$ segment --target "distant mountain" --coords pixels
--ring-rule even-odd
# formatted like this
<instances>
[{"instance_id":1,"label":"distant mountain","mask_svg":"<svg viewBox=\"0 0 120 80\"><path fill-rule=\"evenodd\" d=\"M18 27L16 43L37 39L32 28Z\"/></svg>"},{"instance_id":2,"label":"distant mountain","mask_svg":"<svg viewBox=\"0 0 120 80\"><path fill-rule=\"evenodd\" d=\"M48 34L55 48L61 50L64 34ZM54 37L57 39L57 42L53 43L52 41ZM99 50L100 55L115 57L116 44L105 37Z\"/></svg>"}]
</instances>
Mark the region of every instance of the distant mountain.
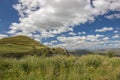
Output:
<instances>
[{"instance_id":1,"label":"distant mountain","mask_svg":"<svg viewBox=\"0 0 120 80\"><path fill-rule=\"evenodd\" d=\"M79 56L83 55L92 54L92 52L86 49L78 49L70 51L70 54Z\"/></svg>"},{"instance_id":2,"label":"distant mountain","mask_svg":"<svg viewBox=\"0 0 120 80\"><path fill-rule=\"evenodd\" d=\"M107 49L100 49L91 51L94 53L103 54L104 54L108 52L114 52L115 55L120 55L120 48L110 48L112 49L109 48Z\"/></svg>"},{"instance_id":3,"label":"distant mountain","mask_svg":"<svg viewBox=\"0 0 120 80\"><path fill-rule=\"evenodd\" d=\"M91 54L95 54L106 55L106 53L111 52L113 52L115 56L120 56L120 48L113 48L111 49L99 49L95 50L97 49L93 50L81 49L72 50L68 52L70 52L70 54L79 56L84 55Z\"/></svg>"}]
</instances>

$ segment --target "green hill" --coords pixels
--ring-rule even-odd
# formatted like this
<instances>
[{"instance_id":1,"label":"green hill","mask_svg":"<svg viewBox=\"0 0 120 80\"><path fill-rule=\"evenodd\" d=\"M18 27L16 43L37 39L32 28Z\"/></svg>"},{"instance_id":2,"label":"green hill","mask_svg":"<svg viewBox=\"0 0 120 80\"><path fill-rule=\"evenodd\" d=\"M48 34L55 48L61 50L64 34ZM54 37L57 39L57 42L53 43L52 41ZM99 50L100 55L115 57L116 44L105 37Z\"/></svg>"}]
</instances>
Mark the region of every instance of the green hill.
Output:
<instances>
[{"instance_id":1,"label":"green hill","mask_svg":"<svg viewBox=\"0 0 120 80\"><path fill-rule=\"evenodd\" d=\"M46 46L43 45L37 41L36 41L33 39L32 39L29 37L21 35L17 36L9 37L1 39L0 40L0 54L4 54L15 53L21 53L31 51L33 48L34 47L37 49L45 48Z\"/></svg>"},{"instance_id":2,"label":"green hill","mask_svg":"<svg viewBox=\"0 0 120 80\"><path fill-rule=\"evenodd\" d=\"M17 36L11 37L9 37L1 39L0 40L0 44L9 44L22 45L28 45L31 46L29 45L39 46L43 46L43 45L39 43L40 42L33 40L35 39L32 39L29 37L21 35Z\"/></svg>"},{"instance_id":3,"label":"green hill","mask_svg":"<svg viewBox=\"0 0 120 80\"><path fill-rule=\"evenodd\" d=\"M9 57L21 57L25 55L35 55L42 56L40 55L50 56L54 54L66 54L66 51L64 49L60 48L49 48L49 47L42 44L37 41L33 40L35 39L30 39L32 38L25 36L22 35L18 36L9 37L1 39L0 40L0 56Z\"/></svg>"}]
</instances>

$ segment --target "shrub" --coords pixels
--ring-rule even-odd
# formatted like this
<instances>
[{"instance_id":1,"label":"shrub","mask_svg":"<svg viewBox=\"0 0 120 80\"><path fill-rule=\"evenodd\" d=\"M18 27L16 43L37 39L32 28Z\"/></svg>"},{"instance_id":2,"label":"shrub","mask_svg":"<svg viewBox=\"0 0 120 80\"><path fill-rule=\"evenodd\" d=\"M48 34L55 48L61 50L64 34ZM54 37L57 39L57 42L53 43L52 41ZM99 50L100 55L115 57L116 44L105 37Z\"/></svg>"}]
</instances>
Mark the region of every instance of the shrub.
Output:
<instances>
[{"instance_id":1,"label":"shrub","mask_svg":"<svg viewBox=\"0 0 120 80\"><path fill-rule=\"evenodd\" d=\"M110 52L107 52L108 57L114 57L114 52L108 51Z\"/></svg>"}]
</instances>

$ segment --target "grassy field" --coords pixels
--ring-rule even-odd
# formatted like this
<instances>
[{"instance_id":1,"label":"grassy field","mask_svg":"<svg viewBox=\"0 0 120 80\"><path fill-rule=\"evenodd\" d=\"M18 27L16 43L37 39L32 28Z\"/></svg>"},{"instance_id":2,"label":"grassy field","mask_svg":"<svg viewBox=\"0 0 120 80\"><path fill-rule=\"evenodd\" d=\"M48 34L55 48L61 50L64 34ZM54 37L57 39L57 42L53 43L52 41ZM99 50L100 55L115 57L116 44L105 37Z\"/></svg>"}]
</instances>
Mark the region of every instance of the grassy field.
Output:
<instances>
[{"instance_id":1,"label":"grassy field","mask_svg":"<svg viewBox=\"0 0 120 80\"><path fill-rule=\"evenodd\" d=\"M90 54L85 56L86 55L79 57L70 55L66 49L60 48L51 48L40 43L34 40L29 37L23 36L13 36L15 37L11 37L0 39L0 80L120 80L120 58L116 57L114 57L113 53L109 52L108 54L103 56Z\"/></svg>"},{"instance_id":2,"label":"grassy field","mask_svg":"<svg viewBox=\"0 0 120 80\"><path fill-rule=\"evenodd\" d=\"M78 57L72 56L66 57L68 56L59 55L58 56L48 57L29 56L24 57L18 60L19 59L1 58L0 59L0 80L120 80L120 58L115 57L111 58L106 56L94 55L89 55Z\"/></svg>"}]
</instances>

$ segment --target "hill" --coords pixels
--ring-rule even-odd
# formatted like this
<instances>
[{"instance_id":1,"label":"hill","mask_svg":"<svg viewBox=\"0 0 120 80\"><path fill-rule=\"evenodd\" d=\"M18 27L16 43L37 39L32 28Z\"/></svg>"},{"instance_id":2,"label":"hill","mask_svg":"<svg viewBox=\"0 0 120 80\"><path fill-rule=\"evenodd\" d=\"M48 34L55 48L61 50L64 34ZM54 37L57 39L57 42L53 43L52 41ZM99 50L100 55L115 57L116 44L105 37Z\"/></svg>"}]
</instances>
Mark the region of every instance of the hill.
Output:
<instances>
[{"instance_id":1,"label":"hill","mask_svg":"<svg viewBox=\"0 0 120 80\"><path fill-rule=\"evenodd\" d=\"M110 48L106 49L100 49L91 51L94 53L101 54L106 54L108 52L113 52L115 56L120 56L120 48Z\"/></svg>"},{"instance_id":2,"label":"hill","mask_svg":"<svg viewBox=\"0 0 120 80\"><path fill-rule=\"evenodd\" d=\"M77 56L85 55L92 54L92 52L86 49L77 49L70 51L71 54Z\"/></svg>"},{"instance_id":3,"label":"hill","mask_svg":"<svg viewBox=\"0 0 120 80\"><path fill-rule=\"evenodd\" d=\"M107 55L108 52L113 52L114 56L120 57L120 48L109 48L107 49L98 49L92 50L82 49L70 50L69 52L73 55L78 56L92 54L96 54L103 55Z\"/></svg>"},{"instance_id":4,"label":"hill","mask_svg":"<svg viewBox=\"0 0 120 80\"><path fill-rule=\"evenodd\" d=\"M33 40L35 39L32 39L29 37L21 35L17 36L9 37L1 39L0 40L0 44L9 44L22 45L28 45L31 46L29 45L39 46L43 46L43 45L39 43L40 42Z\"/></svg>"},{"instance_id":5,"label":"hill","mask_svg":"<svg viewBox=\"0 0 120 80\"><path fill-rule=\"evenodd\" d=\"M0 56L5 57L16 57L18 58L22 57L26 55L35 55L42 56L42 55L46 56L50 56L56 54L66 54L66 50L65 50L61 48L49 48L49 47L42 44L37 41L33 40L35 39L30 39L32 38L25 36L21 35L19 36L8 37L6 38L0 39Z\"/></svg>"}]
</instances>

